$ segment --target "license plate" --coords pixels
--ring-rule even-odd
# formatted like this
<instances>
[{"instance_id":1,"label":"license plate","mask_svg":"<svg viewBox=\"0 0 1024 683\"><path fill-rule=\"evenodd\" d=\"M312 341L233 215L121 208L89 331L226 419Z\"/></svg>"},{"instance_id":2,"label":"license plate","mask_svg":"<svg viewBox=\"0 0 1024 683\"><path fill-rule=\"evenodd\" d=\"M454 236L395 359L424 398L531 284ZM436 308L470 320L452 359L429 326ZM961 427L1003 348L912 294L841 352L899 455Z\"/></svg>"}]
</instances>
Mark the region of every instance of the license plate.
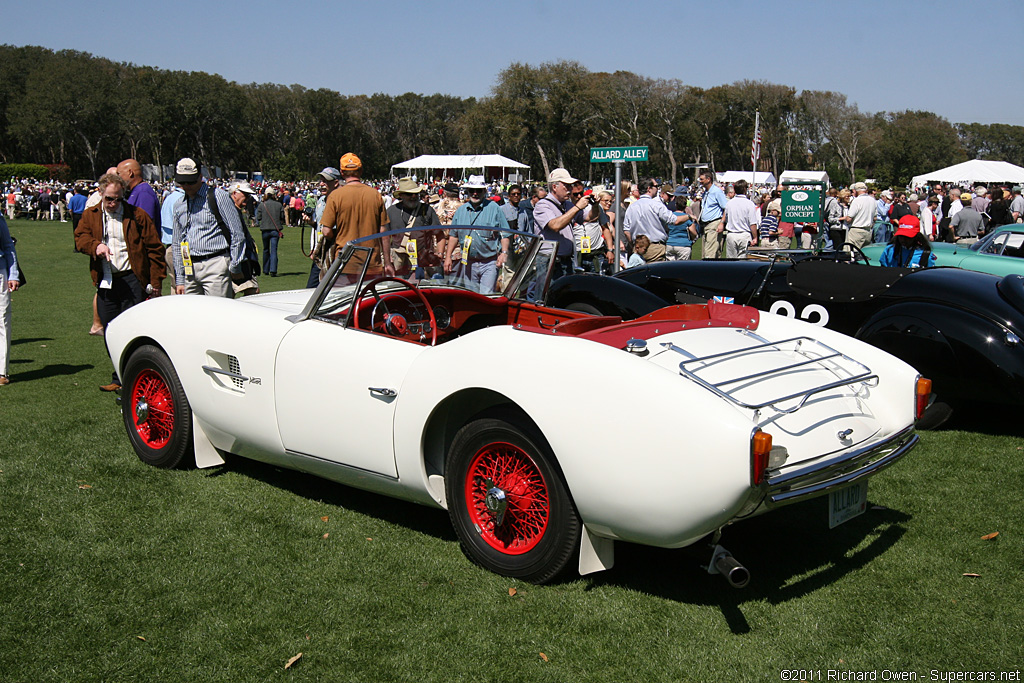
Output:
<instances>
[{"instance_id":1,"label":"license plate","mask_svg":"<svg viewBox=\"0 0 1024 683\"><path fill-rule=\"evenodd\" d=\"M829 493L829 529L833 528L847 521L864 513L866 509L868 484L866 480Z\"/></svg>"}]
</instances>

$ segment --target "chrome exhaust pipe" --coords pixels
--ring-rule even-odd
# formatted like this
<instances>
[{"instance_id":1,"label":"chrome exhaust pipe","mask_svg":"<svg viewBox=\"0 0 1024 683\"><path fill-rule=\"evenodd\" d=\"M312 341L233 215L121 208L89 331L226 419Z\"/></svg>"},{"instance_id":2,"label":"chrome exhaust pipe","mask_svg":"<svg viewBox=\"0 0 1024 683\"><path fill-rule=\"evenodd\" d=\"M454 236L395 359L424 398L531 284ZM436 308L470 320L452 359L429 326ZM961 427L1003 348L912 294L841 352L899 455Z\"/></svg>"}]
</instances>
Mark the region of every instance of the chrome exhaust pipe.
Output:
<instances>
[{"instance_id":1,"label":"chrome exhaust pipe","mask_svg":"<svg viewBox=\"0 0 1024 683\"><path fill-rule=\"evenodd\" d=\"M707 571L711 574L721 574L733 588L743 588L747 586L750 580L750 573L728 550L716 545L714 549L712 559Z\"/></svg>"}]
</instances>

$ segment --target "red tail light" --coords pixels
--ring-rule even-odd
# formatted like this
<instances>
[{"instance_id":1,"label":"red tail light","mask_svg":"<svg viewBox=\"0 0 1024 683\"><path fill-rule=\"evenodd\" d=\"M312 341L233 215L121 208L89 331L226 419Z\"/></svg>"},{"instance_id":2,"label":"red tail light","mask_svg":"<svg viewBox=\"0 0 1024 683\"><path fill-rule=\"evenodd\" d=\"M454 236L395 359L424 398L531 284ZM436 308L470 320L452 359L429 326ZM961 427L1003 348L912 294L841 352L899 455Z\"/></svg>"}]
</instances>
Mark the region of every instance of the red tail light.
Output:
<instances>
[{"instance_id":1,"label":"red tail light","mask_svg":"<svg viewBox=\"0 0 1024 683\"><path fill-rule=\"evenodd\" d=\"M928 405L932 388L932 381L925 378L919 377L916 382L915 393L915 419L920 419Z\"/></svg>"},{"instance_id":2,"label":"red tail light","mask_svg":"<svg viewBox=\"0 0 1024 683\"><path fill-rule=\"evenodd\" d=\"M758 429L753 435L751 441L751 475L752 481L755 486L763 483L765 479L765 473L768 467L769 458L772 448L772 436Z\"/></svg>"}]
</instances>

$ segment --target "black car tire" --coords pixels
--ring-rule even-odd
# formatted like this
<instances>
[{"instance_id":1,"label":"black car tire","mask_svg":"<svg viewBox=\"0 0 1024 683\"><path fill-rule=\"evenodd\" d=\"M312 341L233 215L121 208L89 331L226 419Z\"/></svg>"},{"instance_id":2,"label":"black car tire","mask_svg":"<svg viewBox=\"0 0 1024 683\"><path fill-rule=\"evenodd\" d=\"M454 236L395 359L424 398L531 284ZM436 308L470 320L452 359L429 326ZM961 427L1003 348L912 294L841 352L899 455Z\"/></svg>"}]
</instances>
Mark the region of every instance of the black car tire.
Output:
<instances>
[{"instance_id":1,"label":"black car tire","mask_svg":"<svg viewBox=\"0 0 1024 683\"><path fill-rule=\"evenodd\" d=\"M139 348L132 353L125 367L122 379L122 412L125 426L135 452L143 462L161 468L174 468L194 464L194 454L191 410L180 381L169 358L161 349L148 345Z\"/></svg>"},{"instance_id":2,"label":"black car tire","mask_svg":"<svg viewBox=\"0 0 1024 683\"><path fill-rule=\"evenodd\" d=\"M530 429L504 420L485 418L470 422L459 430L452 444L445 468L445 485L449 514L464 553L476 564L498 574L538 584L549 582L566 569L579 550L582 525L552 454L542 439ZM488 493L496 490L506 495L507 507L499 525L497 516L487 503L496 499Z\"/></svg>"}]
</instances>

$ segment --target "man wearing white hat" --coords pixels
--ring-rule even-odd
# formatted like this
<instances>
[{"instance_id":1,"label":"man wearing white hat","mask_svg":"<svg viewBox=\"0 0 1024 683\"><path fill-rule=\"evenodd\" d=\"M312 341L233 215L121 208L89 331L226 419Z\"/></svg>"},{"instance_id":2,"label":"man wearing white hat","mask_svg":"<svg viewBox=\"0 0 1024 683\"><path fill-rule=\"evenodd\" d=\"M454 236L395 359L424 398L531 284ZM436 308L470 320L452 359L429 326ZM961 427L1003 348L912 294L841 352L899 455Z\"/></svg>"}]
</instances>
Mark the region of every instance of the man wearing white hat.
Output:
<instances>
[{"instance_id":1,"label":"man wearing white hat","mask_svg":"<svg viewBox=\"0 0 1024 683\"><path fill-rule=\"evenodd\" d=\"M556 243L555 264L552 275L552 281L573 272L573 258L575 245L571 224L576 215L585 210L589 205L589 198L583 195L573 204L566 205L573 184L579 182L563 168L556 168L548 175L548 195L538 201L534 209L534 217L535 229L545 241L552 241ZM543 259L538 262L538 268L544 267L547 261Z\"/></svg>"},{"instance_id":2,"label":"man wearing white hat","mask_svg":"<svg viewBox=\"0 0 1024 683\"><path fill-rule=\"evenodd\" d=\"M508 233L499 234L497 230L508 230L508 222L499 205L486 198L486 184L482 175L473 175L463 186L470 200L458 208L453 217L452 226L468 226L462 229L452 229L449 234L444 261L444 273L458 272L452 259L457 243L462 245L462 275L467 286L475 291L487 294L494 292L498 271L507 260L510 241Z\"/></svg>"},{"instance_id":3,"label":"man wearing white hat","mask_svg":"<svg viewBox=\"0 0 1024 683\"><path fill-rule=\"evenodd\" d=\"M248 182L242 181L235 181L228 186L228 192L237 209L239 219L245 224L247 220L246 216L247 212L246 205L250 198L255 199L257 194ZM251 277L243 282L232 281L232 289L236 295L247 296L259 293L259 286L256 277L256 273L250 273Z\"/></svg>"}]
</instances>

